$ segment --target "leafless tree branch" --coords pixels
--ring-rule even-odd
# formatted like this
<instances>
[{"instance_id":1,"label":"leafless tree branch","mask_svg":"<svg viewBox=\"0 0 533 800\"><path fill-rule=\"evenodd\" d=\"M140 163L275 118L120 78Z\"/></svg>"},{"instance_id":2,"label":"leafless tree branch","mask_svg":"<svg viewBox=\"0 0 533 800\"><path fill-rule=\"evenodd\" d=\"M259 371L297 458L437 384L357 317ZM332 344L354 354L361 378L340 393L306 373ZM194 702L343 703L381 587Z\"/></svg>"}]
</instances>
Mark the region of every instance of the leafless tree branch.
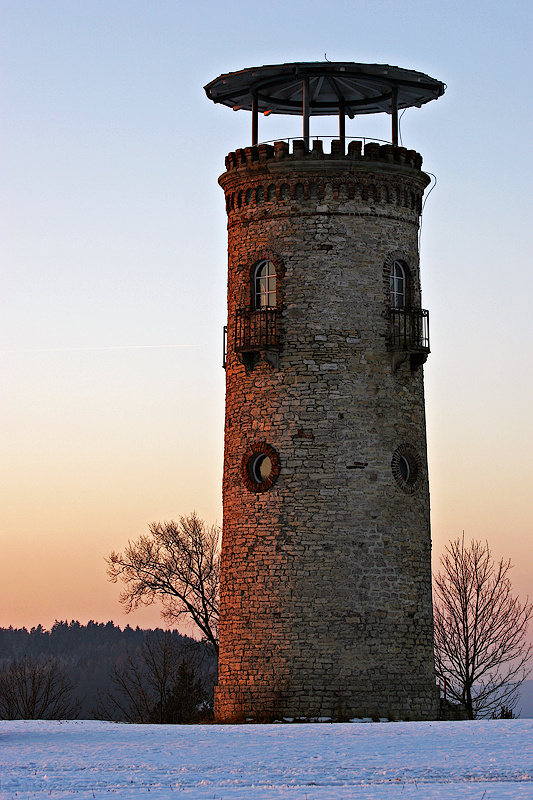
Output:
<instances>
[{"instance_id":1,"label":"leafless tree branch","mask_svg":"<svg viewBox=\"0 0 533 800\"><path fill-rule=\"evenodd\" d=\"M53 659L36 659L25 656L11 662L0 671L0 718L7 719L72 719L78 716L80 703L72 699L72 684L65 675L59 663Z\"/></svg>"},{"instance_id":2,"label":"leafless tree branch","mask_svg":"<svg viewBox=\"0 0 533 800\"><path fill-rule=\"evenodd\" d=\"M126 587L119 598L128 613L142 605L149 605L159 600L163 607L162 615L167 622L176 622L183 617L188 617L201 632L204 638L212 644L218 656L219 585L220 575L220 530L216 526L208 527L193 513L188 516L181 517L179 523L174 522L154 523L149 526L149 533L128 544L123 553L112 552L107 560L109 580L116 583L120 579Z\"/></svg>"},{"instance_id":3,"label":"leafless tree branch","mask_svg":"<svg viewBox=\"0 0 533 800\"><path fill-rule=\"evenodd\" d=\"M512 594L512 587L508 575L511 565L509 560L494 561L488 544L473 540L467 548L462 538L450 543L441 559L442 570L434 579L435 660L437 676L446 681L448 697L464 705L470 719L494 716L502 709L514 709L518 700L520 685L530 672L526 665L533 654L533 647L526 642L528 624L533 614L533 606L527 597L523 605Z\"/></svg>"},{"instance_id":4,"label":"leafless tree branch","mask_svg":"<svg viewBox=\"0 0 533 800\"><path fill-rule=\"evenodd\" d=\"M93 713L100 719L123 720L133 723L148 723L165 724L193 722L208 717L210 711L208 699L209 691L200 676L200 656L197 642L193 646L177 642L169 631L158 631L148 637L140 650L129 654L121 664L115 665L112 676L112 688L100 695Z\"/></svg>"}]
</instances>

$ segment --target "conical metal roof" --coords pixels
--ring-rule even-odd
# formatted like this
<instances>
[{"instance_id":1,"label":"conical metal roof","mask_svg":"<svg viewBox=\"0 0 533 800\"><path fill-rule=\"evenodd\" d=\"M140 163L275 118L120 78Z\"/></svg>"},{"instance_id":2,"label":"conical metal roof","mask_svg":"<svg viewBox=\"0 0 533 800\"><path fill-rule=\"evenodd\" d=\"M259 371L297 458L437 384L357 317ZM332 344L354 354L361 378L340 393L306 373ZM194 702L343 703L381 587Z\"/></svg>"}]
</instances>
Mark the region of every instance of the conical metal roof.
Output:
<instances>
[{"instance_id":1,"label":"conical metal roof","mask_svg":"<svg viewBox=\"0 0 533 800\"><path fill-rule=\"evenodd\" d=\"M219 76L204 87L207 95L213 102L223 104L237 110L243 109L252 111L255 99L258 112L293 115L303 115L306 89L309 116L336 115L341 108L350 119L356 115L384 112L391 114L396 109L422 105L441 96L446 89L443 83L423 73L382 64L365 64L349 62L295 62L278 65L269 65L245 69Z\"/></svg>"}]
</instances>

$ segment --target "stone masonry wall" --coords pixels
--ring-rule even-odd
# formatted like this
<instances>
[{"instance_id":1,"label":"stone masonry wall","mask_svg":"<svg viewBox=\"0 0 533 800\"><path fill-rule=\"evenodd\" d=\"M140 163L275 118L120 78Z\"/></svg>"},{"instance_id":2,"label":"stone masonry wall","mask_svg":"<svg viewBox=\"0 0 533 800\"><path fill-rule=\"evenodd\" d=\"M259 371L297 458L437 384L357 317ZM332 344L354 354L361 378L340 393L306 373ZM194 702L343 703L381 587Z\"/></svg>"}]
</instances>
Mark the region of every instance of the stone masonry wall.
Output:
<instances>
[{"instance_id":1,"label":"stone masonry wall","mask_svg":"<svg viewBox=\"0 0 533 800\"><path fill-rule=\"evenodd\" d=\"M331 717L339 719L364 716L415 719L436 718L438 701L433 666L429 509L422 368L412 372L407 359L394 370L388 348L389 273L393 259L400 259L408 272L409 304L420 308L418 225L423 192L428 182L418 154L398 147L352 144L346 157L334 141L331 154L323 154L320 142L310 154L297 141L291 154L286 143L248 148L229 155L220 183L225 192L228 215L228 334L219 682L216 692L216 718L221 721L291 717ZM246 370L234 347L236 308L250 307L252 266L265 257L275 263L278 279L279 363L262 360ZM279 477L268 491L250 491L242 477L243 457L251 447L265 443L279 454ZM408 490L395 477L391 463L402 447L416 456L417 480Z\"/></svg>"}]
</instances>

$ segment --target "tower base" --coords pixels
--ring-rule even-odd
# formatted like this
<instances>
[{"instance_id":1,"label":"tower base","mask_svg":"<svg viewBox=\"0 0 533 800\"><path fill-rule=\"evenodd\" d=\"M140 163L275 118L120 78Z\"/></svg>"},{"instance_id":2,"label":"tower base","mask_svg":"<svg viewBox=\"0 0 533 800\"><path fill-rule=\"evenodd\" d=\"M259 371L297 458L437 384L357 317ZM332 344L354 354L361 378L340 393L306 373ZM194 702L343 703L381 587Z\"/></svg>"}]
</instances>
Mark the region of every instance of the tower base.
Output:
<instances>
[{"instance_id":1,"label":"tower base","mask_svg":"<svg viewBox=\"0 0 533 800\"><path fill-rule=\"evenodd\" d=\"M278 720L295 720L310 721L329 720L342 722L357 719L420 721L439 719L439 687L433 684L417 687L409 682L409 676L391 687L390 678L382 674L378 686L362 680L360 690L343 693L333 691L325 697L323 690L315 691L312 686L295 690L281 683L272 687L220 686L215 687L215 720L220 723L271 722Z\"/></svg>"}]
</instances>

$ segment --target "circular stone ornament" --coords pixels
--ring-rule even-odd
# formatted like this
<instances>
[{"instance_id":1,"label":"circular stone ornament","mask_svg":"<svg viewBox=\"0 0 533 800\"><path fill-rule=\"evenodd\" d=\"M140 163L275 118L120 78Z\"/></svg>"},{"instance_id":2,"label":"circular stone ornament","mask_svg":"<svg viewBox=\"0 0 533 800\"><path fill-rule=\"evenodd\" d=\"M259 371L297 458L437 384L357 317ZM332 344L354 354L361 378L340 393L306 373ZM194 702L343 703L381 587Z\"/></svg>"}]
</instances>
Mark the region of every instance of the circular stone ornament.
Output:
<instances>
[{"instance_id":1,"label":"circular stone ornament","mask_svg":"<svg viewBox=\"0 0 533 800\"><path fill-rule=\"evenodd\" d=\"M241 476L245 486L249 491L257 493L268 491L273 485L277 479L280 473L280 460L277 451L265 442L253 442L246 451L243 457L241 465Z\"/></svg>"},{"instance_id":2,"label":"circular stone ornament","mask_svg":"<svg viewBox=\"0 0 533 800\"><path fill-rule=\"evenodd\" d=\"M422 470L422 463L419 455L415 448L408 444L402 444L394 452L391 462L391 467L393 476L399 488L408 494L413 494L416 490Z\"/></svg>"}]
</instances>

